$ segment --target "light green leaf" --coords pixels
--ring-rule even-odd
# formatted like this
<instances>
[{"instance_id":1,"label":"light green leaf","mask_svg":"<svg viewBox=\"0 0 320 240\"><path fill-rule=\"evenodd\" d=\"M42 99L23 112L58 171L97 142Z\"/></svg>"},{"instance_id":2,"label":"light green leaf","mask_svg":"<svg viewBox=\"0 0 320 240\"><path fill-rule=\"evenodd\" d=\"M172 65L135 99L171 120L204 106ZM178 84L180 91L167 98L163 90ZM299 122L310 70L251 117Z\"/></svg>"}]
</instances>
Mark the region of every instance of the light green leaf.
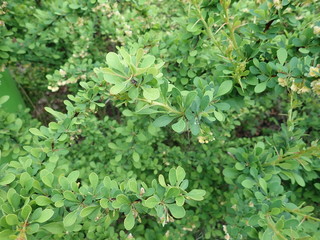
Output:
<instances>
[{"instance_id":1,"label":"light green leaf","mask_svg":"<svg viewBox=\"0 0 320 240\"><path fill-rule=\"evenodd\" d=\"M21 210L21 217L25 220L28 218L32 210L31 206L28 204L24 206Z\"/></svg>"},{"instance_id":2,"label":"light green leaf","mask_svg":"<svg viewBox=\"0 0 320 240\"><path fill-rule=\"evenodd\" d=\"M224 119L224 115L221 113L217 111L214 111L214 115L218 121L223 121Z\"/></svg>"},{"instance_id":3,"label":"light green leaf","mask_svg":"<svg viewBox=\"0 0 320 240\"><path fill-rule=\"evenodd\" d=\"M53 216L54 212L52 209L46 209L42 211L40 217L34 221L37 221L35 222L43 223L47 221Z\"/></svg>"},{"instance_id":4,"label":"light green leaf","mask_svg":"<svg viewBox=\"0 0 320 240\"><path fill-rule=\"evenodd\" d=\"M305 186L305 182L303 178L299 175L295 173L293 173L293 176L294 178L298 184L299 185L303 187Z\"/></svg>"},{"instance_id":5,"label":"light green leaf","mask_svg":"<svg viewBox=\"0 0 320 240\"><path fill-rule=\"evenodd\" d=\"M183 118L180 118L179 121L172 125L172 128L175 132L180 133L184 131L186 127L186 123Z\"/></svg>"},{"instance_id":6,"label":"light green leaf","mask_svg":"<svg viewBox=\"0 0 320 240\"><path fill-rule=\"evenodd\" d=\"M177 197L180 193L180 189L175 187L172 187L171 189L170 187L166 194L166 198L173 198Z\"/></svg>"},{"instance_id":7,"label":"light green leaf","mask_svg":"<svg viewBox=\"0 0 320 240\"><path fill-rule=\"evenodd\" d=\"M11 173L7 173L0 181L0 185L5 186L3 185L7 185L14 181L15 177L15 175Z\"/></svg>"},{"instance_id":8,"label":"light green leaf","mask_svg":"<svg viewBox=\"0 0 320 240\"><path fill-rule=\"evenodd\" d=\"M6 221L8 225L12 226L14 225L18 225L19 223L19 221L17 215L13 214L9 214L5 216Z\"/></svg>"},{"instance_id":9,"label":"light green leaf","mask_svg":"<svg viewBox=\"0 0 320 240\"><path fill-rule=\"evenodd\" d=\"M159 199L158 199L154 196L152 196L150 197L144 201L144 206L149 208L153 208L160 203Z\"/></svg>"},{"instance_id":10,"label":"light green leaf","mask_svg":"<svg viewBox=\"0 0 320 240\"><path fill-rule=\"evenodd\" d=\"M168 115L165 115L161 116L154 120L156 121L153 122L154 126L159 127L163 127L167 125L171 122L172 122L173 119L175 119L175 117L167 116Z\"/></svg>"},{"instance_id":11,"label":"light green leaf","mask_svg":"<svg viewBox=\"0 0 320 240\"><path fill-rule=\"evenodd\" d=\"M131 210L127 216L126 214L126 217L124 221L124 225L125 229L129 231L130 230L134 227L135 223L135 219L133 215L133 213Z\"/></svg>"},{"instance_id":12,"label":"light green leaf","mask_svg":"<svg viewBox=\"0 0 320 240\"><path fill-rule=\"evenodd\" d=\"M40 227L42 228L53 234L62 234L65 230L63 226L63 223L61 222L53 222L42 226Z\"/></svg>"},{"instance_id":13,"label":"light green leaf","mask_svg":"<svg viewBox=\"0 0 320 240\"><path fill-rule=\"evenodd\" d=\"M143 95L146 99L151 100L155 100L159 98L160 96L160 90L157 88L147 88L143 87Z\"/></svg>"},{"instance_id":14,"label":"light green leaf","mask_svg":"<svg viewBox=\"0 0 320 240\"><path fill-rule=\"evenodd\" d=\"M119 208L123 205L130 205L131 202L130 201L127 196L123 194L119 194L116 198L116 201L113 202L112 205L114 208Z\"/></svg>"},{"instance_id":15,"label":"light green leaf","mask_svg":"<svg viewBox=\"0 0 320 240\"><path fill-rule=\"evenodd\" d=\"M139 67L142 68L147 68L151 67L151 66L155 61L155 57L151 55L146 55L143 59Z\"/></svg>"},{"instance_id":16,"label":"light green leaf","mask_svg":"<svg viewBox=\"0 0 320 240\"><path fill-rule=\"evenodd\" d=\"M80 215L80 216L84 218L85 217L89 215L97 209L100 207L98 206L88 206L81 210Z\"/></svg>"},{"instance_id":17,"label":"light green leaf","mask_svg":"<svg viewBox=\"0 0 320 240\"><path fill-rule=\"evenodd\" d=\"M182 167L178 166L176 169L176 176L177 182L179 185L181 181L184 180L184 179L186 175L185 171Z\"/></svg>"},{"instance_id":18,"label":"light green leaf","mask_svg":"<svg viewBox=\"0 0 320 240\"><path fill-rule=\"evenodd\" d=\"M77 199L75 194L72 192L68 190L66 191L64 191L63 194L64 198L70 201L74 202L78 202L78 199Z\"/></svg>"},{"instance_id":19,"label":"light green leaf","mask_svg":"<svg viewBox=\"0 0 320 240\"><path fill-rule=\"evenodd\" d=\"M100 200L100 205L101 207L107 209L105 208L109 208L109 200L105 198L104 198Z\"/></svg>"},{"instance_id":20,"label":"light green leaf","mask_svg":"<svg viewBox=\"0 0 320 240\"><path fill-rule=\"evenodd\" d=\"M142 48L139 48L136 53L136 66L139 66L139 64L141 60L142 56L143 58L144 52Z\"/></svg>"},{"instance_id":21,"label":"light green leaf","mask_svg":"<svg viewBox=\"0 0 320 240\"><path fill-rule=\"evenodd\" d=\"M37 205L42 206L46 206L51 204L52 202L48 197L44 196L38 196L35 200Z\"/></svg>"},{"instance_id":22,"label":"light green leaf","mask_svg":"<svg viewBox=\"0 0 320 240\"><path fill-rule=\"evenodd\" d=\"M9 96L5 95L5 96L0 97L0 105L1 105L8 101L9 100Z\"/></svg>"},{"instance_id":23,"label":"light green leaf","mask_svg":"<svg viewBox=\"0 0 320 240\"><path fill-rule=\"evenodd\" d=\"M52 184L54 179L54 175L52 173L45 169L43 169L42 171L41 169L40 176L40 177L43 183L48 186L51 187L52 187Z\"/></svg>"},{"instance_id":24,"label":"light green leaf","mask_svg":"<svg viewBox=\"0 0 320 240\"><path fill-rule=\"evenodd\" d=\"M183 196L179 196L175 198L175 199L177 206L183 206L184 202L185 202L185 198Z\"/></svg>"},{"instance_id":25,"label":"light green leaf","mask_svg":"<svg viewBox=\"0 0 320 240\"><path fill-rule=\"evenodd\" d=\"M186 213L184 208L182 206L178 206L175 204L169 204L167 205L173 217L178 218L182 218L184 217Z\"/></svg>"},{"instance_id":26,"label":"light green leaf","mask_svg":"<svg viewBox=\"0 0 320 240\"><path fill-rule=\"evenodd\" d=\"M277 57L281 65L283 65L285 62L288 56L286 49L282 48L280 48L277 52Z\"/></svg>"},{"instance_id":27,"label":"light green leaf","mask_svg":"<svg viewBox=\"0 0 320 240\"><path fill-rule=\"evenodd\" d=\"M231 80L229 80L222 82L222 83L219 88L216 94L216 96L221 96L226 94L227 93L232 89L233 83Z\"/></svg>"},{"instance_id":28,"label":"light green leaf","mask_svg":"<svg viewBox=\"0 0 320 240\"><path fill-rule=\"evenodd\" d=\"M169 175L169 181L172 186L176 184L176 171L173 167L171 170L170 168Z\"/></svg>"},{"instance_id":29,"label":"light green leaf","mask_svg":"<svg viewBox=\"0 0 320 240\"><path fill-rule=\"evenodd\" d=\"M158 178L159 183L162 187L166 187L166 185L164 177L161 173Z\"/></svg>"},{"instance_id":30,"label":"light green leaf","mask_svg":"<svg viewBox=\"0 0 320 240\"><path fill-rule=\"evenodd\" d=\"M99 179L97 174L93 172L89 175L89 180L93 189L95 190L99 182Z\"/></svg>"},{"instance_id":31,"label":"light green leaf","mask_svg":"<svg viewBox=\"0 0 320 240\"><path fill-rule=\"evenodd\" d=\"M266 183L265 179L261 178L259 179L259 183L261 187L264 191L266 194L267 192L267 181Z\"/></svg>"},{"instance_id":32,"label":"light green leaf","mask_svg":"<svg viewBox=\"0 0 320 240\"><path fill-rule=\"evenodd\" d=\"M255 93L259 93L263 92L266 88L267 84L267 82L262 82L258 84L257 84L254 89Z\"/></svg>"},{"instance_id":33,"label":"light green leaf","mask_svg":"<svg viewBox=\"0 0 320 240\"><path fill-rule=\"evenodd\" d=\"M112 52L109 52L106 57L106 61L109 67L117 70L121 72L123 72L123 66L120 61L119 57L116 53Z\"/></svg>"},{"instance_id":34,"label":"light green leaf","mask_svg":"<svg viewBox=\"0 0 320 240\"><path fill-rule=\"evenodd\" d=\"M69 227L75 224L76 220L77 220L78 214L76 211L72 211L74 212L71 212L65 216L63 220L63 224L65 227Z\"/></svg>"},{"instance_id":35,"label":"light green leaf","mask_svg":"<svg viewBox=\"0 0 320 240\"><path fill-rule=\"evenodd\" d=\"M135 162L139 162L140 160L140 155L136 152L134 151L132 155L132 157Z\"/></svg>"},{"instance_id":36,"label":"light green leaf","mask_svg":"<svg viewBox=\"0 0 320 240\"><path fill-rule=\"evenodd\" d=\"M130 179L129 179L128 183L128 187L130 191L137 193L138 193L138 185L136 179L132 178Z\"/></svg>"},{"instance_id":37,"label":"light green leaf","mask_svg":"<svg viewBox=\"0 0 320 240\"><path fill-rule=\"evenodd\" d=\"M186 198L187 197L196 201L200 201L204 199L204 194L205 196L206 192L205 190L198 189L194 189L192 190L188 193L186 194Z\"/></svg>"},{"instance_id":38,"label":"light green leaf","mask_svg":"<svg viewBox=\"0 0 320 240\"><path fill-rule=\"evenodd\" d=\"M116 95L123 91L126 87L126 83L124 82L119 82L121 83L116 83L112 88L111 86L110 92L112 95Z\"/></svg>"},{"instance_id":39,"label":"light green leaf","mask_svg":"<svg viewBox=\"0 0 320 240\"><path fill-rule=\"evenodd\" d=\"M255 182L254 181L250 179L245 179L247 180L242 181L241 185L242 183L242 187L243 186L246 188L252 188L255 184Z\"/></svg>"}]
</instances>

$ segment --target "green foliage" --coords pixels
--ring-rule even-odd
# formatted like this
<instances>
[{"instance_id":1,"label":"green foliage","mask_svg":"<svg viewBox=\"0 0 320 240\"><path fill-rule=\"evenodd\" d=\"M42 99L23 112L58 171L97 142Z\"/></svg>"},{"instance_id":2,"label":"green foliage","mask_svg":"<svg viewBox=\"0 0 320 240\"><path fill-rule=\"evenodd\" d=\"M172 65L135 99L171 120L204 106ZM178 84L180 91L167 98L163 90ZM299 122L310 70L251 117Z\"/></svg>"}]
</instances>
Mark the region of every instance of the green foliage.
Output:
<instances>
[{"instance_id":1,"label":"green foliage","mask_svg":"<svg viewBox=\"0 0 320 240\"><path fill-rule=\"evenodd\" d=\"M0 109L0 144L1 148L0 181L0 239L260 239L264 240L301 239L317 240L320 236L319 201L319 164L320 150L319 144L320 40L319 2L290 0L242 1L219 0L155 1L56 0L48 1L17 0L1 4L1 23L0 64L9 68L24 90L28 102L46 95L64 100L64 106L49 105L44 108L53 121L43 121L42 126L26 112L10 113ZM0 105L7 101L7 97L1 97Z\"/></svg>"}]
</instances>

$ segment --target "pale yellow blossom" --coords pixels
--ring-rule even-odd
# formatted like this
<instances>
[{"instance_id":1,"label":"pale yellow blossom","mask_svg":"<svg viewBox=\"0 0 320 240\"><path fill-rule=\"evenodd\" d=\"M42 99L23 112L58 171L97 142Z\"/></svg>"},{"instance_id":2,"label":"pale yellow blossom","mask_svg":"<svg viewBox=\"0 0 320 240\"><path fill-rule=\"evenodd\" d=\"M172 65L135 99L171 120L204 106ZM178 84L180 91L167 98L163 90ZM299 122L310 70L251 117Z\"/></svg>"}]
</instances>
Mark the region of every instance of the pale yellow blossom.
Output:
<instances>
[{"instance_id":1,"label":"pale yellow blossom","mask_svg":"<svg viewBox=\"0 0 320 240\"><path fill-rule=\"evenodd\" d=\"M304 86L298 90L298 94L300 94L305 93L310 91L310 89L308 87Z\"/></svg>"},{"instance_id":2,"label":"pale yellow blossom","mask_svg":"<svg viewBox=\"0 0 320 240\"><path fill-rule=\"evenodd\" d=\"M314 34L319 35L320 33L320 26L314 26L313 31Z\"/></svg>"},{"instance_id":3,"label":"pale yellow blossom","mask_svg":"<svg viewBox=\"0 0 320 240\"><path fill-rule=\"evenodd\" d=\"M311 77L315 77L320 74L319 72L319 68L317 67L310 67L309 74Z\"/></svg>"},{"instance_id":4,"label":"pale yellow blossom","mask_svg":"<svg viewBox=\"0 0 320 240\"><path fill-rule=\"evenodd\" d=\"M317 80L316 80L312 82L311 81L311 86L314 93L318 95L320 95L320 79L319 79Z\"/></svg>"},{"instance_id":5,"label":"pale yellow blossom","mask_svg":"<svg viewBox=\"0 0 320 240\"><path fill-rule=\"evenodd\" d=\"M48 89L52 91L53 92L55 92L59 90L59 87L56 87L48 86Z\"/></svg>"},{"instance_id":6,"label":"pale yellow blossom","mask_svg":"<svg viewBox=\"0 0 320 240\"><path fill-rule=\"evenodd\" d=\"M277 10L281 9L282 7L282 5L281 0L273 0L274 5Z\"/></svg>"},{"instance_id":7,"label":"pale yellow blossom","mask_svg":"<svg viewBox=\"0 0 320 240\"><path fill-rule=\"evenodd\" d=\"M280 86L285 87L288 85L287 79L283 78L278 78L278 82Z\"/></svg>"},{"instance_id":8,"label":"pale yellow blossom","mask_svg":"<svg viewBox=\"0 0 320 240\"><path fill-rule=\"evenodd\" d=\"M293 92L297 92L299 90L298 86L294 83L293 83L290 88Z\"/></svg>"},{"instance_id":9,"label":"pale yellow blossom","mask_svg":"<svg viewBox=\"0 0 320 240\"><path fill-rule=\"evenodd\" d=\"M62 77L65 77L66 75L66 71L65 71L62 69L60 69L59 72Z\"/></svg>"}]
</instances>

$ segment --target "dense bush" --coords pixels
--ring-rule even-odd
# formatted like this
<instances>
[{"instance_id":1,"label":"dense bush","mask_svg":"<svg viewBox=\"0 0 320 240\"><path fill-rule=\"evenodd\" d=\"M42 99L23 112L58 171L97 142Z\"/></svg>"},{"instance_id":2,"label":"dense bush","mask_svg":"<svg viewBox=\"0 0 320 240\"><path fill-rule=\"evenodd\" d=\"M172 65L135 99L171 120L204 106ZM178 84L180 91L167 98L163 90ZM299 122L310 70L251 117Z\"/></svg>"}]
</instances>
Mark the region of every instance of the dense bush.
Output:
<instances>
[{"instance_id":1,"label":"dense bush","mask_svg":"<svg viewBox=\"0 0 320 240\"><path fill-rule=\"evenodd\" d=\"M320 1L262 0L217 1L201 0L162 1L142 0L137 1L77 0L15 0L1 3L1 28L0 61L3 69L9 69L17 81L29 107L39 119L35 121L26 109L15 114L0 110L1 171L0 176L0 239L239 239L283 240L288 239L320 239L319 185L320 157L319 135L320 53ZM0 105L4 105L9 97L0 97ZM46 113L42 110L43 102L47 104ZM64 103L55 105L56 99Z\"/></svg>"}]
</instances>

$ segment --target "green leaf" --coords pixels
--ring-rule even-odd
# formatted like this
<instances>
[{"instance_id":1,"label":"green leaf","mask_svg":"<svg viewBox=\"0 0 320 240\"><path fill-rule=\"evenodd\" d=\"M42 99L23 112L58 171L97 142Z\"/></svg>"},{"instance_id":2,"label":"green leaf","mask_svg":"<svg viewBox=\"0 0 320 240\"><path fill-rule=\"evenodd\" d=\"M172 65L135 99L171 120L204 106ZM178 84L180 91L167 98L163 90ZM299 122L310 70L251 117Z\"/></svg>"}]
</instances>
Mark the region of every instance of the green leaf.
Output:
<instances>
[{"instance_id":1,"label":"green leaf","mask_svg":"<svg viewBox=\"0 0 320 240\"><path fill-rule=\"evenodd\" d=\"M16 238L16 230L12 230L6 229L2 231L0 231L0 239L7 239L5 240L9 239L13 239L10 237L15 236Z\"/></svg>"},{"instance_id":2,"label":"green leaf","mask_svg":"<svg viewBox=\"0 0 320 240\"><path fill-rule=\"evenodd\" d=\"M40 217L34 221L37 221L35 222L43 223L47 221L53 216L54 212L52 209L46 209L42 211Z\"/></svg>"},{"instance_id":3,"label":"green leaf","mask_svg":"<svg viewBox=\"0 0 320 240\"><path fill-rule=\"evenodd\" d=\"M175 187L172 187L171 189L170 187L166 194L166 198L173 198L177 197L180 193L180 189Z\"/></svg>"},{"instance_id":4,"label":"green leaf","mask_svg":"<svg viewBox=\"0 0 320 240\"><path fill-rule=\"evenodd\" d=\"M236 169L232 168L225 168L223 171L223 175L228 178L233 179L238 176L239 173Z\"/></svg>"},{"instance_id":5,"label":"green leaf","mask_svg":"<svg viewBox=\"0 0 320 240\"><path fill-rule=\"evenodd\" d=\"M175 199L177 206L183 206L184 202L185 202L185 198L183 196L179 196L175 198Z\"/></svg>"},{"instance_id":6,"label":"green leaf","mask_svg":"<svg viewBox=\"0 0 320 240\"><path fill-rule=\"evenodd\" d=\"M55 117L58 121L64 120L66 116L64 116L66 115L62 113L54 110L51 108L47 107L43 108L49 113Z\"/></svg>"},{"instance_id":7,"label":"green leaf","mask_svg":"<svg viewBox=\"0 0 320 240\"><path fill-rule=\"evenodd\" d=\"M124 221L124 225L125 229L129 231L130 230L134 227L135 223L135 219L133 215L133 213L131 210L127 216L126 214L126 217Z\"/></svg>"},{"instance_id":8,"label":"green leaf","mask_svg":"<svg viewBox=\"0 0 320 240\"><path fill-rule=\"evenodd\" d=\"M138 98L139 94L139 89L135 87L131 88L128 92L128 95L131 99L136 100L134 99Z\"/></svg>"},{"instance_id":9,"label":"green leaf","mask_svg":"<svg viewBox=\"0 0 320 240\"><path fill-rule=\"evenodd\" d=\"M173 167L171 170L170 168L169 175L169 181L171 185L175 185L176 183L176 171Z\"/></svg>"},{"instance_id":10,"label":"green leaf","mask_svg":"<svg viewBox=\"0 0 320 240\"><path fill-rule=\"evenodd\" d=\"M114 208L119 208L123 205L130 205L131 202L126 195L122 194L120 194L116 197L116 201L113 202L112 205Z\"/></svg>"},{"instance_id":11,"label":"green leaf","mask_svg":"<svg viewBox=\"0 0 320 240\"><path fill-rule=\"evenodd\" d=\"M187 96L186 97L185 101L184 102L184 108L186 109L190 106L197 95L197 93L195 92L189 92Z\"/></svg>"},{"instance_id":12,"label":"green leaf","mask_svg":"<svg viewBox=\"0 0 320 240\"><path fill-rule=\"evenodd\" d=\"M80 216L84 218L85 217L89 215L97 209L100 207L98 206L89 206L81 210L80 215Z\"/></svg>"},{"instance_id":13,"label":"green leaf","mask_svg":"<svg viewBox=\"0 0 320 240\"><path fill-rule=\"evenodd\" d=\"M53 222L42 226L40 227L42 228L53 234L62 234L65 230L63 226L63 223L61 222Z\"/></svg>"},{"instance_id":14,"label":"green leaf","mask_svg":"<svg viewBox=\"0 0 320 240\"><path fill-rule=\"evenodd\" d=\"M8 225L12 226L14 225L18 225L19 223L19 221L17 215L13 214L7 214L5 218Z\"/></svg>"},{"instance_id":15,"label":"green leaf","mask_svg":"<svg viewBox=\"0 0 320 240\"><path fill-rule=\"evenodd\" d=\"M264 191L266 194L267 192L267 181L266 183L265 179L261 178L259 179L259 183L261 187Z\"/></svg>"},{"instance_id":16,"label":"green leaf","mask_svg":"<svg viewBox=\"0 0 320 240\"><path fill-rule=\"evenodd\" d=\"M155 57L151 55L146 55L143 59L139 67L142 68L148 68L152 66L152 65L155 61Z\"/></svg>"},{"instance_id":17,"label":"green leaf","mask_svg":"<svg viewBox=\"0 0 320 240\"><path fill-rule=\"evenodd\" d=\"M149 208L153 208L160 203L159 199L158 199L154 196L152 196L150 197L144 201L144 206Z\"/></svg>"},{"instance_id":18,"label":"green leaf","mask_svg":"<svg viewBox=\"0 0 320 240\"><path fill-rule=\"evenodd\" d=\"M132 157L135 162L139 162L140 160L140 155L136 152L134 151L132 155Z\"/></svg>"},{"instance_id":19,"label":"green leaf","mask_svg":"<svg viewBox=\"0 0 320 240\"><path fill-rule=\"evenodd\" d=\"M28 204L24 206L21 210L21 217L25 220L28 218L32 210L31 206Z\"/></svg>"},{"instance_id":20,"label":"green leaf","mask_svg":"<svg viewBox=\"0 0 320 240\"><path fill-rule=\"evenodd\" d=\"M166 187L165 179L163 175L161 173L158 178L159 183L162 187Z\"/></svg>"},{"instance_id":21,"label":"green leaf","mask_svg":"<svg viewBox=\"0 0 320 240\"><path fill-rule=\"evenodd\" d=\"M142 56L143 58L144 52L142 48L139 48L136 53L136 66L139 66L139 64L141 60Z\"/></svg>"},{"instance_id":22,"label":"green leaf","mask_svg":"<svg viewBox=\"0 0 320 240\"><path fill-rule=\"evenodd\" d=\"M131 57L128 53L127 51L122 48L119 50L119 52L127 64L129 66L131 63Z\"/></svg>"},{"instance_id":23,"label":"green leaf","mask_svg":"<svg viewBox=\"0 0 320 240\"><path fill-rule=\"evenodd\" d=\"M29 130L32 134L36 136L45 137L45 136L39 129L35 128L30 128Z\"/></svg>"},{"instance_id":24,"label":"green leaf","mask_svg":"<svg viewBox=\"0 0 320 240\"><path fill-rule=\"evenodd\" d=\"M303 187L305 187L305 182L303 178L299 175L295 173L293 173L293 176L296 181L298 184L299 185Z\"/></svg>"},{"instance_id":25,"label":"green leaf","mask_svg":"<svg viewBox=\"0 0 320 240\"><path fill-rule=\"evenodd\" d=\"M41 169L40 176L40 177L43 183L48 186L51 187L52 187L52 184L54 179L54 175L52 173L45 169L43 169L42 171Z\"/></svg>"},{"instance_id":26,"label":"green leaf","mask_svg":"<svg viewBox=\"0 0 320 240\"><path fill-rule=\"evenodd\" d=\"M9 96L5 95L5 96L0 97L0 105L1 105L8 101L9 100Z\"/></svg>"},{"instance_id":27,"label":"green leaf","mask_svg":"<svg viewBox=\"0 0 320 240\"><path fill-rule=\"evenodd\" d=\"M277 57L281 65L283 65L285 62L288 56L286 49L282 48L280 48L277 52Z\"/></svg>"},{"instance_id":28,"label":"green leaf","mask_svg":"<svg viewBox=\"0 0 320 240\"><path fill-rule=\"evenodd\" d=\"M105 209L108 208L109 208L109 200L105 198L104 198L100 200L100 206Z\"/></svg>"},{"instance_id":29,"label":"green leaf","mask_svg":"<svg viewBox=\"0 0 320 240\"><path fill-rule=\"evenodd\" d=\"M125 82L121 82L116 84L112 87L111 86L110 92L112 95L116 95L123 91L126 87L126 83Z\"/></svg>"},{"instance_id":30,"label":"green leaf","mask_svg":"<svg viewBox=\"0 0 320 240\"><path fill-rule=\"evenodd\" d=\"M267 84L267 82L262 82L258 84L257 84L254 89L255 93L259 93L263 92L266 88Z\"/></svg>"},{"instance_id":31,"label":"green leaf","mask_svg":"<svg viewBox=\"0 0 320 240\"><path fill-rule=\"evenodd\" d=\"M191 190L188 194L187 192L186 197L190 198L196 201L202 201L204 198L205 193L206 195L206 191L204 190L198 189L195 189Z\"/></svg>"},{"instance_id":32,"label":"green leaf","mask_svg":"<svg viewBox=\"0 0 320 240\"><path fill-rule=\"evenodd\" d=\"M80 173L79 171L73 171L68 175L67 179L71 182L75 182L79 177Z\"/></svg>"},{"instance_id":33,"label":"green leaf","mask_svg":"<svg viewBox=\"0 0 320 240\"><path fill-rule=\"evenodd\" d=\"M74 212L71 212L64 217L63 220L63 224L65 227L69 227L75 224L76 220L77 220L78 214L76 211L72 211Z\"/></svg>"},{"instance_id":34,"label":"green leaf","mask_svg":"<svg viewBox=\"0 0 320 240\"><path fill-rule=\"evenodd\" d=\"M154 126L159 127L163 127L167 125L172 122L173 119L175 119L175 117L167 116L168 115L165 115L161 116L154 120L156 121L153 122Z\"/></svg>"},{"instance_id":35,"label":"green leaf","mask_svg":"<svg viewBox=\"0 0 320 240\"><path fill-rule=\"evenodd\" d=\"M143 87L143 95L146 99L151 100L155 100L159 98L160 96L160 90L157 88L147 88Z\"/></svg>"},{"instance_id":36,"label":"green leaf","mask_svg":"<svg viewBox=\"0 0 320 240\"><path fill-rule=\"evenodd\" d=\"M68 190L66 191L64 191L63 194L64 198L70 201L75 202L79 202L79 201L74 193Z\"/></svg>"},{"instance_id":37,"label":"green leaf","mask_svg":"<svg viewBox=\"0 0 320 240\"><path fill-rule=\"evenodd\" d=\"M244 170L245 168L245 164L238 162L235 164L235 168L240 171Z\"/></svg>"},{"instance_id":38,"label":"green leaf","mask_svg":"<svg viewBox=\"0 0 320 240\"><path fill-rule=\"evenodd\" d=\"M222 83L219 88L216 94L216 96L221 96L226 94L227 93L232 89L233 83L231 80L229 80L222 82Z\"/></svg>"},{"instance_id":39,"label":"green leaf","mask_svg":"<svg viewBox=\"0 0 320 240\"><path fill-rule=\"evenodd\" d=\"M173 217L178 218L182 218L184 217L186 213L184 208L182 206L178 206L175 204L169 204L167 205Z\"/></svg>"},{"instance_id":40,"label":"green leaf","mask_svg":"<svg viewBox=\"0 0 320 240\"><path fill-rule=\"evenodd\" d=\"M14 190L16 189L10 188L7 193L7 199L10 204L13 208L14 209L15 209L19 208L20 200L21 200L20 195Z\"/></svg>"},{"instance_id":41,"label":"green leaf","mask_svg":"<svg viewBox=\"0 0 320 240\"><path fill-rule=\"evenodd\" d=\"M255 182L254 181L250 179L247 179L241 182L242 186L244 186L246 188L252 188L255 184Z\"/></svg>"},{"instance_id":42,"label":"green leaf","mask_svg":"<svg viewBox=\"0 0 320 240\"><path fill-rule=\"evenodd\" d=\"M172 128L175 132L180 133L184 131L186 127L186 123L183 118L180 118L179 121L172 125Z\"/></svg>"},{"instance_id":43,"label":"green leaf","mask_svg":"<svg viewBox=\"0 0 320 240\"><path fill-rule=\"evenodd\" d=\"M15 177L15 175L11 173L7 173L0 181L0 185L4 186L9 184L14 181Z\"/></svg>"},{"instance_id":44,"label":"green leaf","mask_svg":"<svg viewBox=\"0 0 320 240\"><path fill-rule=\"evenodd\" d=\"M139 192L138 189L138 185L136 179L132 178L130 179L129 179L128 183L128 187L130 191L137 193Z\"/></svg>"},{"instance_id":45,"label":"green leaf","mask_svg":"<svg viewBox=\"0 0 320 240\"><path fill-rule=\"evenodd\" d=\"M217 111L214 111L214 115L218 121L223 121L224 119L224 115L221 113Z\"/></svg>"},{"instance_id":46,"label":"green leaf","mask_svg":"<svg viewBox=\"0 0 320 240\"><path fill-rule=\"evenodd\" d=\"M121 72L123 72L123 66L121 62L120 61L119 57L116 53L112 52L109 52L106 57L106 61L109 67L117 70Z\"/></svg>"},{"instance_id":47,"label":"green leaf","mask_svg":"<svg viewBox=\"0 0 320 240\"><path fill-rule=\"evenodd\" d=\"M44 196L38 196L35 200L37 205L42 206L46 206L51 204L52 202L48 197Z\"/></svg>"},{"instance_id":48,"label":"green leaf","mask_svg":"<svg viewBox=\"0 0 320 240\"><path fill-rule=\"evenodd\" d=\"M181 181L184 180L184 179L186 175L185 171L182 167L178 166L176 169L176 176L177 182L179 185Z\"/></svg>"},{"instance_id":49,"label":"green leaf","mask_svg":"<svg viewBox=\"0 0 320 240\"><path fill-rule=\"evenodd\" d=\"M89 180L93 189L95 190L99 182L99 179L97 174L93 172L89 175Z\"/></svg>"}]
</instances>

